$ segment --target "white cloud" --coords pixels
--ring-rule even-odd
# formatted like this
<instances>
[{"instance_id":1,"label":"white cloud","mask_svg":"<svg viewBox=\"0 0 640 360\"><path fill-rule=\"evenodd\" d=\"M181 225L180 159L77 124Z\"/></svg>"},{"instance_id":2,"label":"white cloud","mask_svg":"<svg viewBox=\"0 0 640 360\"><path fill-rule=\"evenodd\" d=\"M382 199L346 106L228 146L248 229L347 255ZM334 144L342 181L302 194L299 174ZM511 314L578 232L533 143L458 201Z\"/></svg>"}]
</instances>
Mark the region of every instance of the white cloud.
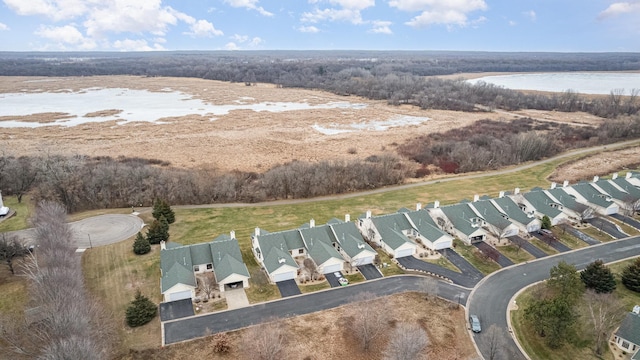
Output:
<instances>
[{"instance_id":1,"label":"white cloud","mask_svg":"<svg viewBox=\"0 0 640 360\"><path fill-rule=\"evenodd\" d=\"M230 37L232 39L239 43L243 43L247 41L249 38L249 36L245 35L234 34L234 35Z\"/></svg>"},{"instance_id":2,"label":"white cloud","mask_svg":"<svg viewBox=\"0 0 640 360\"><path fill-rule=\"evenodd\" d=\"M636 13L640 13L640 1L636 1L632 2L616 2L612 4L599 14L599 18L603 19L605 18L614 17L622 15Z\"/></svg>"},{"instance_id":3,"label":"white cloud","mask_svg":"<svg viewBox=\"0 0 640 360\"><path fill-rule=\"evenodd\" d=\"M206 37L219 36L223 35L223 32L215 28L212 23L205 20L198 20L190 25L190 32L184 33L196 37Z\"/></svg>"},{"instance_id":4,"label":"white cloud","mask_svg":"<svg viewBox=\"0 0 640 360\"><path fill-rule=\"evenodd\" d=\"M486 10L487 6L484 0L390 0L388 6L394 7L400 10L410 12L420 12L422 13L405 23L413 27L425 27L430 25L463 26L469 25L468 16L469 13L480 10ZM478 20L471 22L478 25Z\"/></svg>"},{"instance_id":5,"label":"white cloud","mask_svg":"<svg viewBox=\"0 0 640 360\"><path fill-rule=\"evenodd\" d=\"M316 27L314 26L302 26L297 29L297 30L304 33L317 33L321 31Z\"/></svg>"},{"instance_id":6,"label":"white cloud","mask_svg":"<svg viewBox=\"0 0 640 360\"><path fill-rule=\"evenodd\" d=\"M310 12L304 12L301 18L302 22L318 23L324 21L343 21L350 22L354 24L363 24L367 22L362 19L361 11L369 7L375 6L375 0L324 0L333 6L340 6L337 8L333 7L321 9L317 8ZM322 0L310 0L310 4L318 4L322 2Z\"/></svg>"},{"instance_id":7,"label":"white cloud","mask_svg":"<svg viewBox=\"0 0 640 360\"><path fill-rule=\"evenodd\" d=\"M509 20L508 24L511 26L516 26L517 24L517 22L512 20Z\"/></svg>"},{"instance_id":8,"label":"white cloud","mask_svg":"<svg viewBox=\"0 0 640 360\"><path fill-rule=\"evenodd\" d=\"M239 46L233 42L229 42L224 46L225 50L240 50Z\"/></svg>"},{"instance_id":9,"label":"white cloud","mask_svg":"<svg viewBox=\"0 0 640 360\"><path fill-rule=\"evenodd\" d=\"M252 38L250 43L249 44L254 47L259 45L265 42L264 41L264 40L259 37L256 37Z\"/></svg>"},{"instance_id":10,"label":"white cloud","mask_svg":"<svg viewBox=\"0 0 640 360\"><path fill-rule=\"evenodd\" d=\"M83 0L4 0L4 2L8 7L19 15L29 16L34 15L43 15L53 20L57 21L75 18L84 14L88 11L87 5L97 2L94 0L87 1Z\"/></svg>"},{"instance_id":11,"label":"white cloud","mask_svg":"<svg viewBox=\"0 0 640 360\"><path fill-rule=\"evenodd\" d=\"M67 44L85 50L94 49L96 45L95 41L86 37L73 25L67 25L58 27L48 26L41 26L34 32L37 36L57 42L60 48L66 48Z\"/></svg>"},{"instance_id":12,"label":"white cloud","mask_svg":"<svg viewBox=\"0 0 640 360\"><path fill-rule=\"evenodd\" d=\"M179 19L183 21L194 18L174 10L170 7L161 5L161 0L147 0L143 1L135 0L108 0L103 3L103 6L96 6L88 15L84 24L87 29L87 34L91 36L101 36L107 33L121 33L128 32L137 34L147 32L161 36L166 34L167 30L170 25L176 25Z\"/></svg>"},{"instance_id":13,"label":"white cloud","mask_svg":"<svg viewBox=\"0 0 640 360\"><path fill-rule=\"evenodd\" d=\"M537 17L537 15L535 11L531 10L525 12L523 12L523 15L528 18L532 21L536 21Z\"/></svg>"},{"instance_id":14,"label":"white cloud","mask_svg":"<svg viewBox=\"0 0 640 360\"><path fill-rule=\"evenodd\" d=\"M8 31L9 29L9 28L6 24L2 23L0 23L0 31Z\"/></svg>"},{"instance_id":15,"label":"white cloud","mask_svg":"<svg viewBox=\"0 0 640 360\"><path fill-rule=\"evenodd\" d=\"M245 8L258 11L261 15L266 16L272 16L274 14L257 5L260 0L224 0L224 2L233 7L240 8Z\"/></svg>"},{"instance_id":16,"label":"white cloud","mask_svg":"<svg viewBox=\"0 0 640 360\"><path fill-rule=\"evenodd\" d=\"M165 50L159 43L155 43L153 47L148 45L147 41L142 39L136 40L127 39L122 40L118 40L113 43L113 48L123 51L148 51L161 50Z\"/></svg>"},{"instance_id":17,"label":"white cloud","mask_svg":"<svg viewBox=\"0 0 640 360\"><path fill-rule=\"evenodd\" d=\"M328 8L323 10L319 9L316 9L312 12L304 12L300 21L305 22L316 23L324 21L346 21L350 22L354 24L362 24L363 22L361 15L359 10L349 9L344 8L342 9Z\"/></svg>"},{"instance_id":18,"label":"white cloud","mask_svg":"<svg viewBox=\"0 0 640 360\"><path fill-rule=\"evenodd\" d=\"M368 31L372 33L389 34L393 34L393 32L390 28L390 25L393 23L389 21L375 20L376 21L372 21L372 28Z\"/></svg>"}]
</instances>

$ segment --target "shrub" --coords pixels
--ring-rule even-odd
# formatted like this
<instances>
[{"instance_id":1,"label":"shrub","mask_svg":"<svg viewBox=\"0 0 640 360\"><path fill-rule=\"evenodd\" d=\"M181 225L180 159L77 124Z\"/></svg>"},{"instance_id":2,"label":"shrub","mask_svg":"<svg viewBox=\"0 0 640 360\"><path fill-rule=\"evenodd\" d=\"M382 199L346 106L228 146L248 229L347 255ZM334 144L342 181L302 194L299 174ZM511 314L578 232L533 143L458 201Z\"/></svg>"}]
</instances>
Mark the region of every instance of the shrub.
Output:
<instances>
[{"instance_id":1,"label":"shrub","mask_svg":"<svg viewBox=\"0 0 640 360\"><path fill-rule=\"evenodd\" d=\"M228 353L231 349L230 341L228 335L225 333L218 333L213 336L212 342L213 340L213 349L214 353L219 353L224 354Z\"/></svg>"}]
</instances>

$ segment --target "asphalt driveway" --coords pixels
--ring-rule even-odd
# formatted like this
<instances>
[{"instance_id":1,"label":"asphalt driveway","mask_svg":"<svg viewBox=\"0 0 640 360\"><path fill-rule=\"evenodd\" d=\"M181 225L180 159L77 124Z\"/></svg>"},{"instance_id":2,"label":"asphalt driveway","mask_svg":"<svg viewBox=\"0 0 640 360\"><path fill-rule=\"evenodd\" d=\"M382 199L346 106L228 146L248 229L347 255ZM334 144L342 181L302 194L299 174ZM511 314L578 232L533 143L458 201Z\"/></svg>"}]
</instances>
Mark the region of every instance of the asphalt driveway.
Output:
<instances>
[{"instance_id":1,"label":"asphalt driveway","mask_svg":"<svg viewBox=\"0 0 640 360\"><path fill-rule=\"evenodd\" d=\"M546 244L547 244L556 250L561 253L564 252L570 251L572 249L567 246L556 239L550 239L545 235L537 233L531 233L531 235L532 235L540 240Z\"/></svg>"},{"instance_id":2,"label":"asphalt driveway","mask_svg":"<svg viewBox=\"0 0 640 360\"><path fill-rule=\"evenodd\" d=\"M639 230L640 230L640 221L638 221L630 217L620 214L612 214L614 215L609 215L612 217Z\"/></svg>"},{"instance_id":3,"label":"asphalt driveway","mask_svg":"<svg viewBox=\"0 0 640 360\"><path fill-rule=\"evenodd\" d=\"M334 273L329 273L331 274L325 274L325 277L328 282L332 288L339 287L341 286L339 282L338 281L338 277L336 277Z\"/></svg>"},{"instance_id":4,"label":"asphalt driveway","mask_svg":"<svg viewBox=\"0 0 640 360\"><path fill-rule=\"evenodd\" d=\"M502 268L507 267L514 264L511 260L502 254L498 249L494 248L490 245L483 241L484 242L479 242L474 244L475 247L479 249L482 253L487 254L489 250L490 251L494 250L498 253L498 257L496 261Z\"/></svg>"},{"instance_id":5,"label":"asphalt driveway","mask_svg":"<svg viewBox=\"0 0 640 360\"><path fill-rule=\"evenodd\" d=\"M566 230L566 232L577 238L581 240L589 245L596 245L602 243L596 239L595 239L573 227L568 225L562 225L562 228Z\"/></svg>"},{"instance_id":6,"label":"asphalt driveway","mask_svg":"<svg viewBox=\"0 0 640 360\"><path fill-rule=\"evenodd\" d=\"M609 221L601 217L595 217L586 221L595 228L605 232L611 236L616 239L622 239L630 236L618 230L617 226Z\"/></svg>"},{"instance_id":7,"label":"asphalt driveway","mask_svg":"<svg viewBox=\"0 0 640 360\"><path fill-rule=\"evenodd\" d=\"M406 269L424 272L440 276L449 280L458 285L470 288L474 287L478 282L465 274L448 269L435 264L426 262L418 259L412 256L408 256L406 257L396 258L399 264Z\"/></svg>"},{"instance_id":8,"label":"asphalt driveway","mask_svg":"<svg viewBox=\"0 0 640 360\"><path fill-rule=\"evenodd\" d=\"M301 292L295 280L291 279L291 280L276 282L276 284L280 292L282 297L287 297L301 294Z\"/></svg>"},{"instance_id":9,"label":"asphalt driveway","mask_svg":"<svg viewBox=\"0 0 640 360\"><path fill-rule=\"evenodd\" d=\"M383 278L381 272L377 269L375 265L371 264L367 264L365 265L357 266L358 269L363 276L366 280L371 280L379 278Z\"/></svg>"},{"instance_id":10,"label":"asphalt driveway","mask_svg":"<svg viewBox=\"0 0 640 360\"><path fill-rule=\"evenodd\" d=\"M516 235L508 238L512 243L517 245L520 244L522 249L523 249L529 253L536 258L542 258L547 256L547 254L530 242L525 239L521 237Z\"/></svg>"},{"instance_id":11,"label":"asphalt driveway","mask_svg":"<svg viewBox=\"0 0 640 360\"><path fill-rule=\"evenodd\" d=\"M161 321L168 321L191 316L195 315L193 306L191 298L168 302L160 303L160 317Z\"/></svg>"},{"instance_id":12,"label":"asphalt driveway","mask_svg":"<svg viewBox=\"0 0 640 360\"><path fill-rule=\"evenodd\" d=\"M466 276L470 278L473 284L472 287L479 282L484 276L484 275L463 257L456 252L452 249L446 249L438 251L444 256Z\"/></svg>"}]
</instances>

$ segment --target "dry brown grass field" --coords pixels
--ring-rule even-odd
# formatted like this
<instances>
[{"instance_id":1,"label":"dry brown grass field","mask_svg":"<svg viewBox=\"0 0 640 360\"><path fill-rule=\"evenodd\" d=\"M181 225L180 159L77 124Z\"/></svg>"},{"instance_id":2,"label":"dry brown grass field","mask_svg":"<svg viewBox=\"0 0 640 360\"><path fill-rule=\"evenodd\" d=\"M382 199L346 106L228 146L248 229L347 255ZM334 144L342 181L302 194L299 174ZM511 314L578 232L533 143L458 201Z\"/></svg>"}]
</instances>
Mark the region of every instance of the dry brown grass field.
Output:
<instances>
[{"instance_id":1,"label":"dry brown grass field","mask_svg":"<svg viewBox=\"0 0 640 360\"><path fill-rule=\"evenodd\" d=\"M71 127L53 126L34 128L14 128L0 127L0 138L5 152L14 155L32 155L45 153L99 156L121 156L160 159L170 162L173 166L195 168L216 168L223 171L236 170L262 172L276 165L294 160L313 161L329 159L363 159L369 156L395 150L397 146L417 136L462 127L481 119L512 120L515 114L503 113L473 113L437 110L422 110L414 106L391 106L383 101L374 101L362 98L341 96L322 91L280 88L272 84L259 84L255 86L189 78L138 77L132 76L97 76L92 77L37 78L19 77L0 77L0 93L37 92L66 92L92 88L125 88L158 92L169 89L187 94L211 104L231 105L241 101L248 104L266 102L297 102L315 105L333 102L348 102L368 105L362 109L341 108L301 110L278 112L235 110L226 115L216 116L214 121L199 115L189 115L162 119L163 124L140 122L117 125L115 121L88 123ZM386 120L400 116L427 117L431 119L418 125L389 128L385 131L365 130L326 135L314 130L311 126L332 127ZM566 114L553 112L518 113L552 121L574 123L597 123L599 119L583 113ZM63 113L41 113L17 118L22 121L47 123L70 116ZM112 114L122 109L105 108L85 115ZM0 116L0 123L10 118Z\"/></svg>"}]
</instances>

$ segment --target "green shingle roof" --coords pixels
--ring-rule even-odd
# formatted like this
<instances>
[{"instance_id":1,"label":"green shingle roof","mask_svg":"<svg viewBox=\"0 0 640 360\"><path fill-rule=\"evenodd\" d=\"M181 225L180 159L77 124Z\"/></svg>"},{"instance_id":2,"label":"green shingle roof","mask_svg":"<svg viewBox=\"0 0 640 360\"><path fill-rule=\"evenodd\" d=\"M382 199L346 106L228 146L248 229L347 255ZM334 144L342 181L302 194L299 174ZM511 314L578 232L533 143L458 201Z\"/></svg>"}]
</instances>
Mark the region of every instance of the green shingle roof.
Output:
<instances>
[{"instance_id":1,"label":"green shingle roof","mask_svg":"<svg viewBox=\"0 0 640 360\"><path fill-rule=\"evenodd\" d=\"M591 184L587 183L579 183L581 184L576 184L571 187L582 196L590 203L606 208L613 204L613 202L609 200L606 200L606 196L605 196L595 189Z\"/></svg>"},{"instance_id":2,"label":"green shingle roof","mask_svg":"<svg viewBox=\"0 0 640 360\"><path fill-rule=\"evenodd\" d=\"M287 250L282 250L278 247L274 247L276 246L270 248L264 258L263 262L266 269L270 274L279 268L284 265L288 265L297 268L298 266L294 259L290 255Z\"/></svg>"},{"instance_id":3,"label":"green shingle roof","mask_svg":"<svg viewBox=\"0 0 640 360\"><path fill-rule=\"evenodd\" d=\"M248 277L250 276L247 268L243 261L241 252L238 243L236 239L232 239L227 235L221 235L209 244L210 248L210 254L212 254L215 275L217 280L220 281L233 274L238 274Z\"/></svg>"},{"instance_id":4,"label":"green shingle roof","mask_svg":"<svg viewBox=\"0 0 640 360\"><path fill-rule=\"evenodd\" d=\"M413 228L403 213L394 213L396 214L391 214L373 217L371 219L382 238L383 242L385 243L394 250L407 243L414 243L401 232L403 231L409 230Z\"/></svg>"},{"instance_id":5,"label":"green shingle roof","mask_svg":"<svg viewBox=\"0 0 640 360\"><path fill-rule=\"evenodd\" d=\"M632 184L627 179L623 178L619 178L611 180L624 190L633 195L639 198L640 198L640 189Z\"/></svg>"},{"instance_id":6,"label":"green shingle roof","mask_svg":"<svg viewBox=\"0 0 640 360\"><path fill-rule=\"evenodd\" d=\"M339 253L332 245L334 239L333 234L329 225L321 225L306 229L300 229L300 233L307 248L309 253L309 256L319 265L325 262L331 258L336 258L340 260L344 260Z\"/></svg>"},{"instance_id":7,"label":"green shingle roof","mask_svg":"<svg viewBox=\"0 0 640 360\"><path fill-rule=\"evenodd\" d=\"M168 270L163 271L163 275L161 281L161 292L163 293L168 290L172 287L178 284L183 284L188 285L194 287L196 286L196 281L195 276L191 268L187 269L188 268L178 262L174 262Z\"/></svg>"},{"instance_id":8,"label":"green shingle roof","mask_svg":"<svg viewBox=\"0 0 640 360\"><path fill-rule=\"evenodd\" d=\"M554 218L562 213L562 211L549 205L556 202L550 198L542 191L538 190L539 191L531 191L523 194L524 198L538 211L543 214L551 218Z\"/></svg>"},{"instance_id":9,"label":"green shingle roof","mask_svg":"<svg viewBox=\"0 0 640 360\"><path fill-rule=\"evenodd\" d=\"M429 240L433 241L437 240L446 234L438 228L433 220L426 211L422 210L414 211L407 213L412 222L415 226L417 231L423 236Z\"/></svg>"},{"instance_id":10,"label":"green shingle roof","mask_svg":"<svg viewBox=\"0 0 640 360\"><path fill-rule=\"evenodd\" d=\"M581 213L585 210L586 205L578 203L575 198L568 193L562 188L554 188L547 191L565 207L574 211Z\"/></svg>"},{"instance_id":11,"label":"green shingle roof","mask_svg":"<svg viewBox=\"0 0 640 360\"><path fill-rule=\"evenodd\" d=\"M505 214L501 212L492 204L490 200L483 200L472 203L472 205L482 216L488 223L499 228L505 228L511 224L509 217Z\"/></svg>"},{"instance_id":12,"label":"green shingle roof","mask_svg":"<svg viewBox=\"0 0 640 360\"><path fill-rule=\"evenodd\" d=\"M633 313L634 312L629 312L621 324L619 328L616 333L616 336L620 337L637 345L640 345L640 315Z\"/></svg>"},{"instance_id":13,"label":"green shingle roof","mask_svg":"<svg viewBox=\"0 0 640 360\"><path fill-rule=\"evenodd\" d=\"M353 222L343 222L330 225L337 239L336 240L340 245L345 253L350 257L354 257L363 251L367 251L376 252L370 245L365 242L357 228Z\"/></svg>"},{"instance_id":14,"label":"green shingle roof","mask_svg":"<svg viewBox=\"0 0 640 360\"><path fill-rule=\"evenodd\" d=\"M635 197L631 194L627 192L621 190L610 181L600 179L595 184L613 198L621 201L625 201L633 199L638 199L638 197Z\"/></svg>"},{"instance_id":15,"label":"green shingle roof","mask_svg":"<svg viewBox=\"0 0 640 360\"><path fill-rule=\"evenodd\" d=\"M505 196L501 198L497 198L493 200L510 218L524 225L528 224L536 219L530 218L511 198Z\"/></svg>"},{"instance_id":16,"label":"green shingle roof","mask_svg":"<svg viewBox=\"0 0 640 360\"><path fill-rule=\"evenodd\" d=\"M466 235L470 235L474 232L478 230L478 227L474 227L471 222L471 218L478 218L477 214L471 209L468 203L462 203L453 205L446 206L441 208L443 212L451 222L456 229L460 231Z\"/></svg>"},{"instance_id":17,"label":"green shingle roof","mask_svg":"<svg viewBox=\"0 0 640 360\"><path fill-rule=\"evenodd\" d=\"M313 259L316 264L320 265L333 258L343 261L344 260L337 250L331 245L321 241L314 241L312 245L308 248L309 256Z\"/></svg>"}]
</instances>

